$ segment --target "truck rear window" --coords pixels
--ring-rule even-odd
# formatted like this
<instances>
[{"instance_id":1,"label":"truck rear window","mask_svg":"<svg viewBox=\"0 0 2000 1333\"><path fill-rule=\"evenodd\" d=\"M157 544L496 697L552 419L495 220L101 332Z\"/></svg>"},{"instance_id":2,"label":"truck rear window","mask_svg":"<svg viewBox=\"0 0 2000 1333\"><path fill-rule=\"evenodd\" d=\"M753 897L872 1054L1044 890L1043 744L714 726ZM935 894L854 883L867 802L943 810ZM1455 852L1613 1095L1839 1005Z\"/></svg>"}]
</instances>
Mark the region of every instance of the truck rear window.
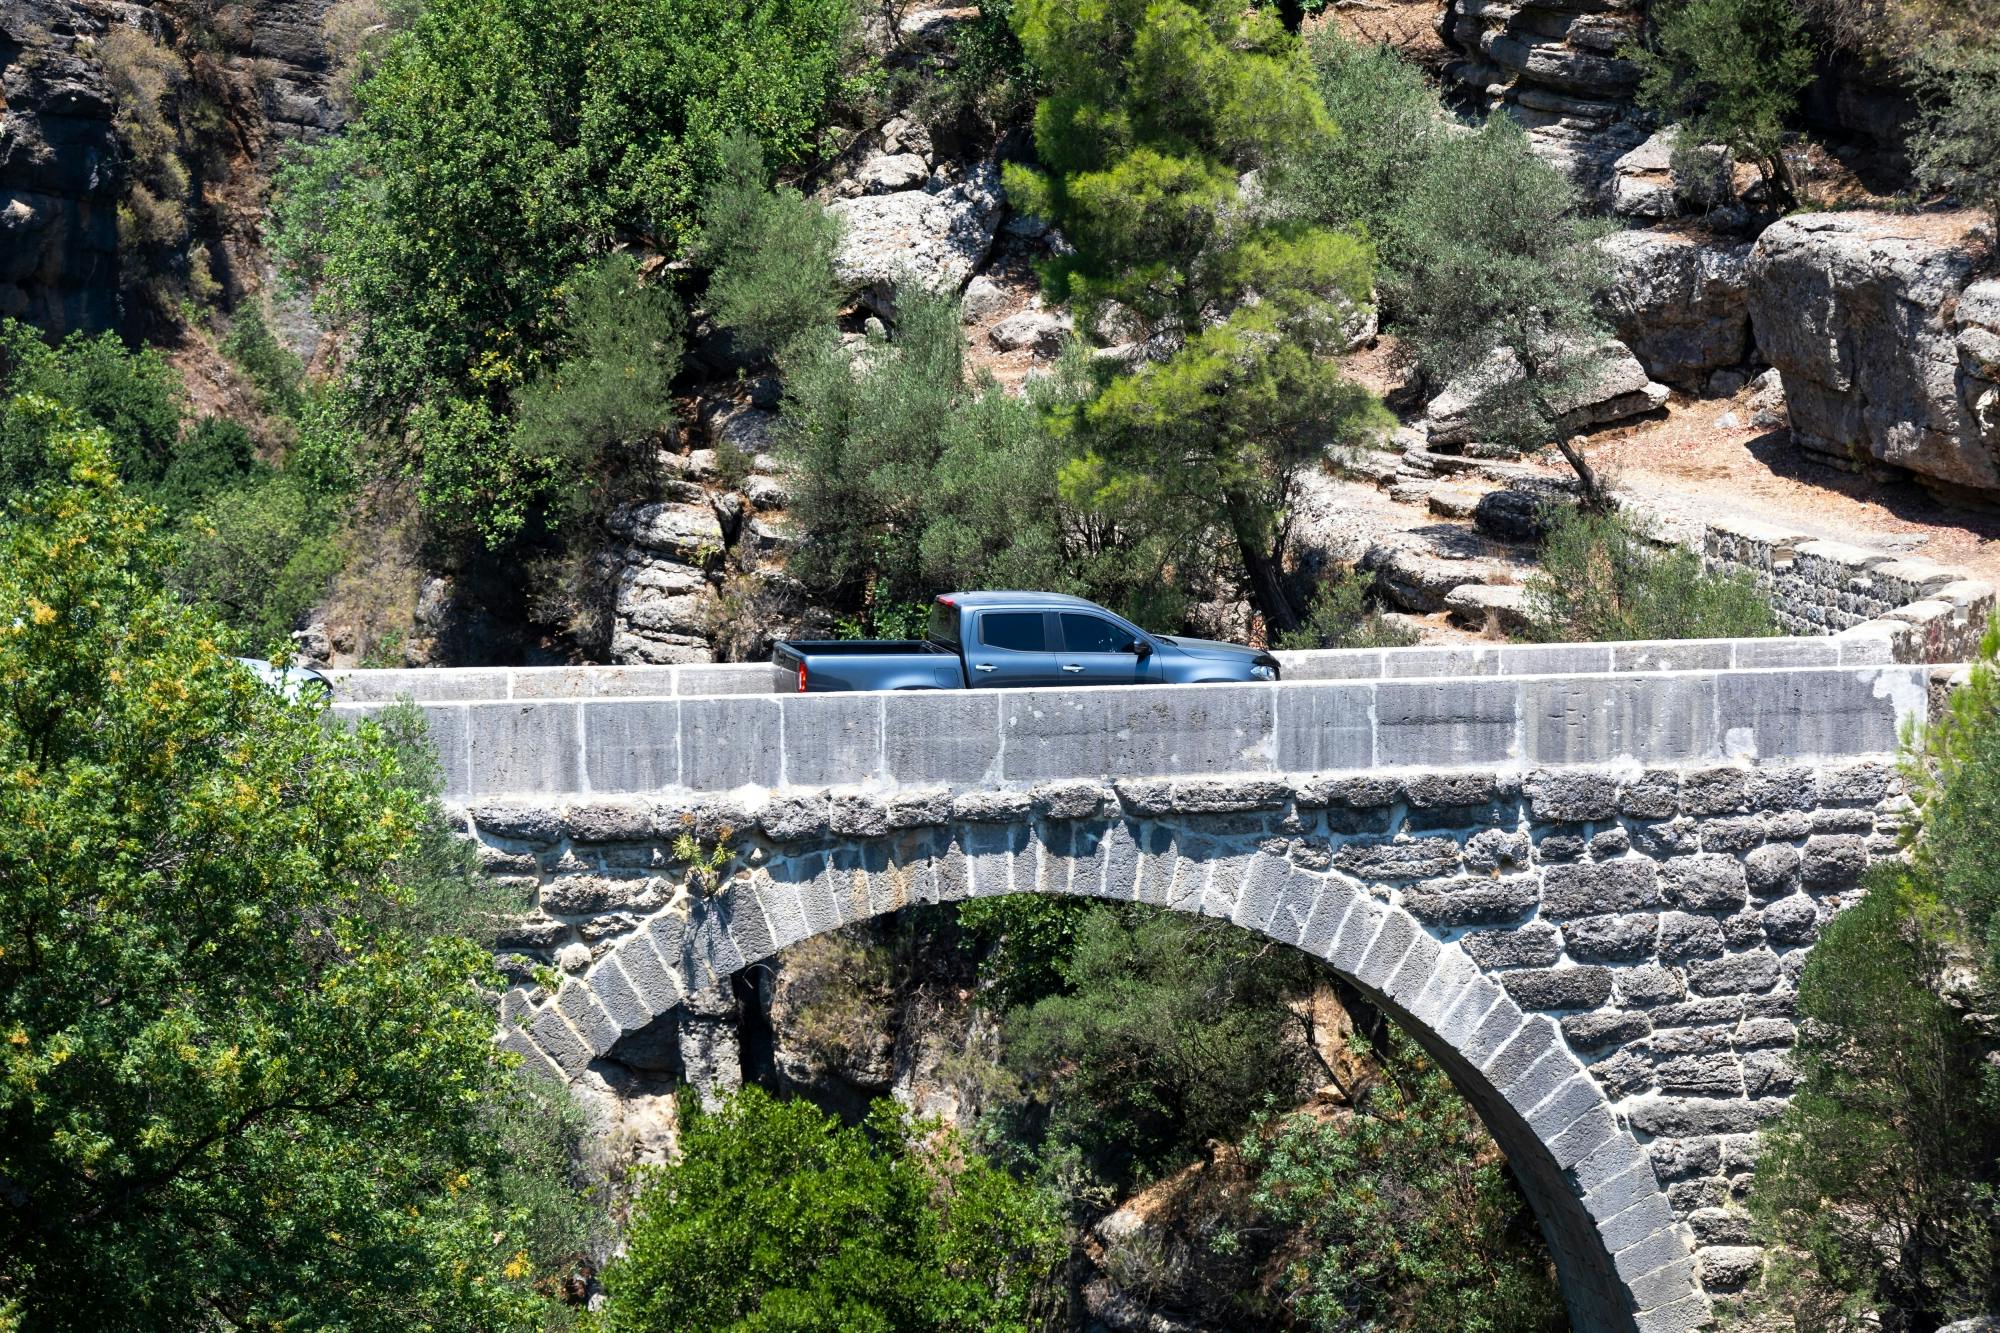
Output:
<instances>
[{"instance_id":1,"label":"truck rear window","mask_svg":"<svg viewBox=\"0 0 2000 1333\"><path fill-rule=\"evenodd\" d=\"M941 602L933 604L930 614L928 636L930 640L956 649L960 647L959 614L957 607Z\"/></svg>"},{"instance_id":2,"label":"truck rear window","mask_svg":"<svg viewBox=\"0 0 2000 1333\"><path fill-rule=\"evenodd\" d=\"M985 646L1008 651L1027 652L1043 652L1048 650L1042 612L988 612L980 619L980 641Z\"/></svg>"}]
</instances>

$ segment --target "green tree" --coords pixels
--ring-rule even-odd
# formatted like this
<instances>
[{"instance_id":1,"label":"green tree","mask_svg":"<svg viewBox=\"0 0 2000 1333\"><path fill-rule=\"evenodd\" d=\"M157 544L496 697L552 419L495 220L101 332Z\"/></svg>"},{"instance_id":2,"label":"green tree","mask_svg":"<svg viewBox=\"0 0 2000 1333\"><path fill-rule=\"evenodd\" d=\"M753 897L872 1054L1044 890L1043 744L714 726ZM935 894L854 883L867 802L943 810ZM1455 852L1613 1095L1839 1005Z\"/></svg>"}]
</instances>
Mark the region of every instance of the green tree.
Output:
<instances>
[{"instance_id":1,"label":"green tree","mask_svg":"<svg viewBox=\"0 0 2000 1333\"><path fill-rule=\"evenodd\" d=\"M1184 575L1210 566L1216 534L1232 546L1252 600L1274 633L1296 629L1300 612L1281 568L1287 513L1297 475L1328 447L1347 443L1387 419L1379 405L1331 364L1349 320L1370 298L1373 257L1367 242L1269 215L1239 178L1272 167L1289 148L1333 132L1298 44L1268 8L1211 0L1131 0L1081 7L1052 0L1022 0L1013 11L1017 32L1047 91L1034 117L1039 170L1012 163L1005 180L1016 206L1056 223L1076 249L1044 272L1052 293L1075 304L1087 328L1126 325L1161 351L1163 358L1113 382L1067 421L1077 456L1061 487L1074 508L1115 521L1129 512L1153 529L1177 528L1170 568Z\"/></svg>"},{"instance_id":2,"label":"green tree","mask_svg":"<svg viewBox=\"0 0 2000 1333\"><path fill-rule=\"evenodd\" d=\"M607 1270L604 1322L610 1333L815 1333L832 1328L876 1333L1027 1333L1064 1252L1062 1227L1045 1198L972 1153L949 1131L909 1119L894 1103L880 1102L864 1128L849 1128L807 1103L778 1101L748 1086L716 1112L691 1115L677 1160L651 1174L635 1205L627 1254Z\"/></svg>"},{"instance_id":3,"label":"green tree","mask_svg":"<svg viewBox=\"0 0 2000 1333\"><path fill-rule=\"evenodd\" d=\"M271 241L296 273L316 286L319 307L355 337L347 376L361 421L394 443L392 458L417 470L454 529L504 541L529 523L522 513L561 491L510 428L516 397L576 351L572 296L579 272L633 240L682 256L696 242L698 205L721 169L722 143L733 129L754 134L775 167L797 165L814 150L850 28L848 0L642 0L435 0L371 56L349 128L303 152L280 176ZM481 478L524 501L482 499Z\"/></svg>"},{"instance_id":4,"label":"green tree","mask_svg":"<svg viewBox=\"0 0 2000 1333\"><path fill-rule=\"evenodd\" d=\"M1092 906L1068 928L1068 956L1056 964L1064 988L1008 1014L1007 1059L1049 1110L1043 1159L1061 1172L1072 1159L1113 1186L1127 1186L1208 1151L1213 1141L1233 1139L1269 1100L1292 1105L1302 1096L1316 1067L1301 1019L1285 1002L1309 990L1315 977L1311 960L1222 922L1154 910Z\"/></svg>"},{"instance_id":5,"label":"green tree","mask_svg":"<svg viewBox=\"0 0 2000 1333\"><path fill-rule=\"evenodd\" d=\"M1350 1114L1305 1111L1261 1118L1240 1143L1253 1177L1253 1201L1264 1217L1292 1236L1279 1301L1297 1327L1328 1333L1372 1329L1449 1329L1472 1333L1551 1333L1568 1328L1547 1253L1534 1222L1474 1112L1408 1038L1392 1031L1379 1063L1382 1075L1362 1092Z\"/></svg>"},{"instance_id":6,"label":"green tree","mask_svg":"<svg viewBox=\"0 0 2000 1333\"><path fill-rule=\"evenodd\" d=\"M1772 636L1778 632L1771 605L1748 575L1712 574L1704 570L1700 556L1685 547L1656 541L1625 516L1564 507L1554 512L1539 556L1539 567L1525 585L1529 637L1545 642L1581 642Z\"/></svg>"},{"instance_id":7,"label":"green tree","mask_svg":"<svg viewBox=\"0 0 2000 1333\"><path fill-rule=\"evenodd\" d=\"M495 1123L536 1124L507 1108L524 1092L491 1042L493 1017L477 984L491 964L471 941L411 931L390 907L406 896L395 876L428 814L375 727L331 728L317 704L287 701L217 651L218 627L162 593L158 545L117 479L108 432L87 429L44 398L12 405L48 439L53 474L13 502L0 533L0 816L11 833L0 853L0 1310L33 1329L276 1327L499 1329L536 1327L550 1308L530 1284L573 1258L574 1229L531 1214L527 1200L548 1201L495 1156Z\"/></svg>"},{"instance_id":8,"label":"green tree","mask_svg":"<svg viewBox=\"0 0 2000 1333\"><path fill-rule=\"evenodd\" d=\"M158 482L172 462L180 435L183 391L177 375L155 349L129 351L111 333L92 338L75 333L53 347L31 326L9 319L0 322L0 397L35 395L63 405L88 424L103 428L110 438L113 461L126 481L139 487ZM0 411L0 488L10 495L25 492L50 475L46 436L55 417L10 404Z\"/></svg>"},{"instance_id":9,"label":"green tree","mask_svg":"<svg viewBox=\"0 0 2000 1333\"><path fill-rule=\"evenodd\" d=\"M1681 125L1683 134L1704 143L1718 143L1758 168L1770 204L1785 212L1798 205L1795 180L1784 151L1787 122L1797 114L1801 92L1813 77L1814 49L1794 0L1673 0L1653 6L1651 41L1628 48L1624 54L1642 70L1637 97L1641 106Z\"/></svg>"},{"instance_id":10,"label":"green tree","mask_svg":"<svg viewBox=\"0 0 2000 1333\"><path fill-rule=\"evenodd\" d=\"M742 334L753 348L780 358L804 336L824 334L839 313L842 294L833 269L838 237L838 220L791 188L770 186L762 147L746 135L736 134L723 143L721 172L706 198L702 213L702 254L713 270L705 298L720 324Z\"/></svg>"},{"instance_id":11,"label":"green tree","mask_svg":"<svg viewBox=\"0 0 2000 1333\"><path fill-rule=\"evenodd\" d=\"M2000 11L1991 16L1994 27L1973 36L1937 36L1924 45L1913 65L1922 105L1919 127L1911 145L1919 180L1932 189L1944 190L1987 213L1996 237L2000 237Z\"/></svg>"}]
</instances>

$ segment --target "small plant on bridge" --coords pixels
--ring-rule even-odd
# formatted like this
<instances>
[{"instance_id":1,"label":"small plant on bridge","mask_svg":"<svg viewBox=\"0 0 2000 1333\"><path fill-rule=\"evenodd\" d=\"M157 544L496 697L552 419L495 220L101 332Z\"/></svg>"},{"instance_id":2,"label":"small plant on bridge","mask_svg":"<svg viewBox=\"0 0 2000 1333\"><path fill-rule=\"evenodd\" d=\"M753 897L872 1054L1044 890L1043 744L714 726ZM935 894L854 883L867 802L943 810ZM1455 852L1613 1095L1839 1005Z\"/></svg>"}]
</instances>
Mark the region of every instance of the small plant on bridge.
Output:
<instances>
[{"instance_id":1,"label":"small plant on bridge","mask_svg":"<svg viewBox=\"0 0 2000 1333\"><path fill-rule=\"evenodd\" d=\"M735 853L729 843L735 831L728 825L721 826L712 842L701 837L692 826L692 818L684 817L685 828L674 839L671 849L673 860L686 866L686 884L707 896L718 894L728 877L728 867Z\"/></svg>"}]
</instances>

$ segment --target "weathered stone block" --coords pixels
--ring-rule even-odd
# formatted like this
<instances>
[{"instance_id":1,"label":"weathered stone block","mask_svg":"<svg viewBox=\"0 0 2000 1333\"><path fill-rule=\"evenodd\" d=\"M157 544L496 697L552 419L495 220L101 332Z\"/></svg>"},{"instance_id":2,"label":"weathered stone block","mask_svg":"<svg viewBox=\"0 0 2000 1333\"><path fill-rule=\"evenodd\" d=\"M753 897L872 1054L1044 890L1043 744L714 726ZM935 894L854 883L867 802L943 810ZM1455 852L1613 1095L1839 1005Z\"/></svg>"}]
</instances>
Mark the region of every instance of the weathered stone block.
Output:
<instances>
[{"instance_id":1,"label":"weathered stone block","mask_svg":"<svg viewBox=\"0 0 2000 1333\"><path fill-rule=\"evenodd\" d=\"M1769 950L1757 950L1690 963L1687 970L1690 988L1698 995L1737 995L1768 991L1778 984L1781 974L1777 956Z\"/></svg>"},{"instance_id":2,"label":"weathered stone block","mask_svg":"<svg viewBox=\"0 0 2000 1333\"><path fill-rule=\"evenodd\" d=\"M1529 776L1525 786L1534 819L1539 822L1583 822L1608 819L1617 813L1621 793L1619 780L1615 774L1591 769L1556 769L1537 771Z\"/></svg>"},{"instance_id":3,"label":"weathered stone block","mask_svg":"<svg viewBox=\"0 0 2000 1333\"><path fill-rule=\"evenodd\" d=\"M1582 918L1566 922L1563 928L1563 940L1568 953L1576 960L1590 962L1629 961L1645 957L1652 953L1658 928L1657 917L1647 912Z\"/></svg>"},{"instance_id":4,"label":"weathered stone block","mask_svg":"<svg viewBox=\"0 0 2000 1333\"><path fill-rule=\"evenodd\" d=\"M1819 927L1819 907L1811 898L1801 894L1794 894L1769 905L1762 913L1762 927L1768 938L1775 944L1809 944L1816 938Z\"/></svg>"},{"instance_id":5,"label":"weathered stone block","mask_svg":"<svg viewBox=\"0 0 2000 1333\"><path fill-rule=\"evenodd\" d=\"M1560 1022L1565 1038L1574 1049L1586 1053L1610 1050L1644 1038L1651 1032L1651 1023L1643 1014L1625 1013L1580 1013L1566 1016Z\"/></svg>"},{"instance_id":6,"label":"weathered stone block","mask_svg":"<svg viewBox=\"0 0 2000 1333\"><path fill-rule=\"evenodd\" d=\"M1685 984L1678 970L1653 964L1618 970L1614 978L1615 991L1621 1004L1632 1006L1651 1006L1678 1002L1686 996Z\"/></svg>"},{"instance_id":7,"label":"weathered stone block","mask_svg":"<svg viewBox=\"0 0 2000 1333\"><path fill-rule=\"evenodd\" d=\"M1870 861L1865 838L1853 834L1813 835L1806 842L1800 865L1802 880L1808 889L1819 891L1847 888L1858 882Z\"/></svg>"},{"instance_id":8,"label":"weathered stone block","mask_svg":"<svg viewBox=\"0 0 2000 1333\"><path fill-rule=\"evenodd\" d=\"M1459 845L1451 838L1432 836L1383 842L1361 841L1347 843L1338 849L1334 858L1334 868L1358 878L1373 880L1411 880L1437 878L1453 874L1459 866Z\"/></svg>"},{"instance_id":9,"label":"weathered stone block","mask_svg":"<svg viewBox=\"0 0 2000 1333\"><path fill-rule=\"evenodd\" d=\"M1106 784L1085 780L1071 780L1039 784L1029 793L1032 807L1037 817L1050 820L1067 821L1104 818L1118 809L1117 797L1112 788Z\"/></svg>"},{"instance_id":10,"label":"weathered stone block","mask_svg":"<svg viewBox=\"0 0 2000 1333\"><path fill-rule=\"evenodd\" d=\"M1592 1010L1608 1001L1611 990L1611 972L1606 968L1590 966L1532 969L1503 972L1497 976L1513 999L1524 1009L1549 1010Z\"/></svg>"},{"instance_id":11,"label":"weathered stone block","mask_svg":"<svg viewBox=\"0 0 2000 1333\"><path fill-rule=\"evenodd\" d=\"M1635 858L1587 864L1551 866L1544 870L1543 908L1548 915L1559 919L1631 912L1658 905L1661 901L1656 868L1651 861Z\"/></svg>"},{"instance_id":12,"label":"weathered stone block","mask_svg":"<svg viewBox=\"0 0 2000 1333\"><path fill-rule=\"evenodd\" d=\"M1473 931L1458 941L1469 957L1482 968L1524 967L1546 967L1556 962L1561 955L1561 940L1554 926L1544 922L1536 921L1505 929Z\"/></svg>"},{"instance_id":13,"label":"weathered stone block","mask_svg":"<svg viewBox=\"0 0 2000 1333\"><path fill-rule=\"evenodd\" d=\"M1799 883L1800 854L1790 846L1769 845L1752 850L1744 859L1747 886L1751 893L1760 898L1780 897L1790 893Z\"/></svg>"},{"instance_id":14,"label":"weathered stone block","mask_svg":"<svg viewBox=\"0 0 2000 1333\"><path fill-rule=\"evenodd\" d=\"M1467 868L1479 872L1490 872L1505 869L1524 869L1529 863L1531 850L1528 835L1517 830L1485 828L1472 835L1465 844L1464 857Z\"/></svg>"},{"instance_id":15,"label":"weathered stone block","mask_svg":"<svg viewBox=\"0 0 2000 1333\"><path fill-rule=\"evenodd\" d=\"M1745 1245L1707 1245L1697 1250L1696 1257L1703 1286L1714 1293L1740 1290L1752 1284L1762 1272L1765 1251L1760 1247Z\"/></svg>"},{"instance_id":16,"label":"weathered stone block","mask_svg":"<svg viewBox=\"0 0 2000 1333\"><path fill-rule=\"evenodd\" d=\"M1655 1070L1655 1082L1662 1093L1675 1096L1734 1097L1743 1095L1743 1080L1736 1056L1729 1051L1671 1057L1660 1061Z\"/></svg>"},{"instance_id":17,"label":"weathered stone block","mask_svg":"<svg viewBox=\"0 0 2000 1333\"><path fill-rule=\"evenodd\" d=\"M1661 865L1660 874L1664 898L1668 902L1692 911L1731 911L1741 908L1748 898L1744 866L1735 857L1714 853L1701 853L1669 859Z\"/></svg>"},{"instance_id":18,"label":"weathered stone block","mask_svg":"<svg viewBox=\"0 0 2000 1333\"><path fill-rule=\"evenodd\" d=\"M1403 903L1414 916L1431 926L1449 927L1498 923L1515 920L1532 912L1540 898L1539 886L1532 876L1501 879L1462 877L1450 880L1429 881L1406 892Z\"/></svg>"},{"instance_id":19,"label":"weathered stone block","mask_svg":"<svg viewBox=\"0 0 2000 1333\"><path fill-rule=\"evenodd\" d=\"M1650 1097L1634 1101L1624 1109L1633 1130L1664 1139L1683 1139L1707 1135L1755 1132L1770 1114L1753 1104L1737 1099Z\"/></svg>"}]
</instances>

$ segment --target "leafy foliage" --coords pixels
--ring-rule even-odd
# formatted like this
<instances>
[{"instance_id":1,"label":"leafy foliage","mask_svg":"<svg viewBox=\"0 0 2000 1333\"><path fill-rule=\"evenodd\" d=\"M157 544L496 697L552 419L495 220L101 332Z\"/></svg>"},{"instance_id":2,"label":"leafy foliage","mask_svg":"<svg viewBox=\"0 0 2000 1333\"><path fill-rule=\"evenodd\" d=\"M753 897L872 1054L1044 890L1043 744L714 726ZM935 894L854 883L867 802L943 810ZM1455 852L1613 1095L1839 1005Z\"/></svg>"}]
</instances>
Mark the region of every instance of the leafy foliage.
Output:
<instances>
[{"instance_id":1,"label":"leafy foliage","mask_svg":"<svg viewBox=\"0 0 2000 1333\"><path fill-rule=\"evenodd\" d=\"M720 172L723 142L732 130L754 133L775 166L797 164L813 150L851 20L847 0L648 0L644 3L437 0L375 52L356 94L357 120L341 135L311 147L282 173L272 242L297 273L318 284L321 309L355 333L349 380L362 421L400 441L408 428L407 464L422 477L425 502L448 530L503 542L521 532L573 474L552 464L547 438L567 410L548 407L548 386L611 349L573 296L593 289L577 275L634 237L680 253L696 241L698 204ZM526 440L510 429L517 395L542 404L540 428ZM595 425L612 432L630 421L622 417ZM628 297L650 317L654 302Z\"/></svg>"},{"instance_id":2,"label":"leafy foliage","mask_svg":"<svg viewBox=\"0 0 2000 1333\"><path fill-rule=\"evenodd\" d=\"M1656 543L1625 517L1565 507L1553 513L1537 570L1525 586L1530 638L1574 642L1770 636L1778 632L1770 604L1747 575L1708 574L1696 553L1681 547Z\"/></svg>"},{"instance_id":3,"label":"leafy foliage","mask_svg":"<svg viewBox=\"0 0 2000 1333\"><path fill-rule=\"evenodd\" d=\"M1287 1268L1281 1303L1298 1327L1328 1333L1375 1328L1464 1330L1468 1333L1548 1333L1568 1327L1541 1239L1474 1113L1407 1037L1393 1031L1380 1061L1384 1077L1370 1085L1350 1114L1329 1116L1310 1110L1260 1119L1240 1145L1255 1178L1253 1202L1269 1220L1290 1230L1301 1253Z\"/></svg>"},{"instance_id":4,"label":"leafy foliage","mask_svg":"<svg viewBox=\"0 0 2000 1333\"><path fill-rule=\"evenodd\" d=\"M255 385L265 412L287 418L297 418L304 409L306 398L304 366L299 357L274 336L259 310L254 306L246 306L233 319L222 349Z\"/></svg>"},{"instance_id":5,"label":"leafy foliage","mask_svg":"<svg viewBox=\"0 0 2000 1333\"><path fill-rule=\"evenodd\" d=\"M702 212L702 254L714 269L705 299L720 324L743 334L752 347L781 357L805 335L824 333L839 312L841 293L832 270L839 225L833 217L791 188L772 188L766 177L763 149L749 137L737 134L723 143L721 173L707 197Z\"/></svg>"},{"instance_id":6,"label":"leafy foliage","mask_svg":"<svg viewBox=\"0 0 2000 1333\"><path fill-rule=\"evenodd\" d=\"M1919 180L1931 188L1946 191L1987 212L1996 237L2000 237L2000 26L1980 39L1933 38L1913 63L1924 110L1912 146Z\"/></svg>"},{"instance_id":7,"label":"leafy foliage","mask_svg":"<svg viewBox=\"0 0 2000 1333\"><path fill-rule=\"evenodd\" d=\"M1524 134L1509 116L1492 116L1472 134L1463 133L1424 76L1387 47L1358 46L1328 24L1312 36L1308 47L1318 91L1342 131L1337 137L1300 144L1278 166L1271 189L1280 209L1327 226L1358 229L1375 241L1381 264L1379 285L1385 325L1396 334L1398 354L1430 393L1508 353L1529 358L1535 371L1474 405L1471 417L1484 438L1525 448L1545 443L1559 432L1566 400L1593 371L1587 353L1605 334L1597 303L1610 278L1610 267L1594 243L1611 228L1591 217L1574 185L1530 151Z\"/></svg>"},{"instance_id":8,"label":"leafy foliage","mask_svg":"<svg viewBox=\"0 0 2000 1333\"><path fill-rule=\"evenodd\" d=\"M1275 633L1295 629L1300 613L1281 574L1286 512L1299 472L1328 447L1351 441L1387 420L1372 396L1344 380L1328 356L1342 349L1346 324L1370 298L1374 253L1364 240L1265 215L1237 184L1242 173L1270 167L1289 149L1333 132L1299 47L1271 10L1214 0L1115 3L1081 8L1051 0L1020 0L1015 27L1047 90L1036 110L1035 138L1042 169L1010 164L1004 178L1015 205L1059 225L1076 250L1044 271L1053 293L1076 304L1087 327L1114 315L1156 341L1163 359L1113 381L1066 422L1077 457L1063 475L1063 499L1104 525L1134 522L1144 531L1169 534L1169 567L1182 574L1210 567L1215 535L1232 544L1253 601Z\"/></svg>"},{"instance_id":9,"label":"leafy foliage","mask_svg":"<svg viewBox=\"0 0 2000 1333\"><path fill-rule=\"evenodd\" d=\"M1057 450L1039 410L1067 390L1068 380L1042 381L1025 399L1008 396L990 381L967 379L957 303L930 293L906 293L895 334L852 354L827 327L792 340L786 358L781 444L798 471L791 512L811 538L795 558L794 569L825 596L862 609L926 602L940 588L1006 584L1081 591L1073 570L1082 547L1056 498Z\"/></svg>"},{"instance_id":10,"label":"leafy foliage","mask_svg":"<svg viewBox=\"0 0 2000 1333\"><path fill-rule=\"evenodd\" d=\"M574 1229L529 1207L554 1195L504 1185L516 1168L495 1157L490 1121L519 1093L491 1040L491 1017L474 982L488 965L477 944L443 935L420 940L381 905L406 901L396 876L415 829L434 816L403 780L378 728L329 728L313 703L289 703L217 652L215 625L162 594L157 543L115 476L108 432L83 429L46 399L14 405L43 428L57 473L14 502L0 539L0 818L13 831L0 855L0 1125L0 1301L33 1328L209 1329L216 1324L489 1330L533 1327L548 1308L530 1282L569 1262Z\"/></svg>"},{"instance_id":11,"label":"leafy foliage","mask_svg":"<svg viewBox=\"0 0 2000 1333\"><path fill-rule=\"evenodd\" d=\"M74 333L56 346L47 345L33 327L8 319L0 322L0 393L10 398L32 394L61 405L108 433L113 463L127 482L142 488L158 481L171 465L180 433L182 388L170 365L152 348L129 353L115 336L107 333L93 338ZM9 402L0 418L0 482L8 494L21 494L60 472L48 454L48 433L56 417Z\"/></svg>"},{"instance_id":12,"label":"leafy foliage","mask_svg":"<svg viewBox=\"0 0 2000 1333\"><path fill-rule=\"evenodd\" d=\"M1311 984L1310 960L1229 925L1148 909L1116 909L1097 905L1071 924L1069 955L1058 964L1064 988L1008 1015L1007 1058L1049 1108L1043 1159L1057 1166L1077 1156L1106 1181L1126 1186L1207 1150L1211 1140L1232 1138L1271 1097L1288 1104L1302 1096L1312 1063L1296 1018L1283 1001Z\"/></svg>"},{"instance_id":13,"label":"leafy foliage","mask_svg":"<svg viewBox=\"0 0 2000 1333\"><path fill-rule=\"evenodd\" d=\"M1045 1198L966 1150L951 1131L909 1121L893 1103L880 1103L863 1129L850 1129L805 1102L779 1102L749 1086L714 1113L694 1113L684 1130L681 1158L654 1173L636 1202L627 1255L605 1273L609 1333L716 1333L720 1331L864 1329L888 1333L1024 1333L1035 1324L1036 1305L1062 1256L1062 1231Z\"/></svg>"},{"instance_id":14,"label":"leafy foliage","mask_svg":"<svg viewBox=\"0 0 2000 1333\"><path fill-rule=\"evenodd\" d=\"M1784 152L1786 123L1798 112L1800 94L1813 77L1814 50L1794 0L1674 0L1651 9L1652 40L1623 53L1643 70L1637 96L1640 105L1683 124L1683 134L1703 143L1718 143L1757 166L1772 203L1782 212L1797 205L1796 185Z\"/></svg>"},{"instance_id":15,"label":"leafy foliage","mask_svg":"<svg viewBox=\"0 0 2000 1333\"><path fill-rule=\"evenodd\" d=\"M1371 648L1411 646L1418 640L1413 632L1389 622L1367 605L1374 582L1374 576L1343 570L1321 580L1313 594L1305 620L1298 630L1280 640L1278 646L1287 649Z\"/></svg>"}]
</instances>

